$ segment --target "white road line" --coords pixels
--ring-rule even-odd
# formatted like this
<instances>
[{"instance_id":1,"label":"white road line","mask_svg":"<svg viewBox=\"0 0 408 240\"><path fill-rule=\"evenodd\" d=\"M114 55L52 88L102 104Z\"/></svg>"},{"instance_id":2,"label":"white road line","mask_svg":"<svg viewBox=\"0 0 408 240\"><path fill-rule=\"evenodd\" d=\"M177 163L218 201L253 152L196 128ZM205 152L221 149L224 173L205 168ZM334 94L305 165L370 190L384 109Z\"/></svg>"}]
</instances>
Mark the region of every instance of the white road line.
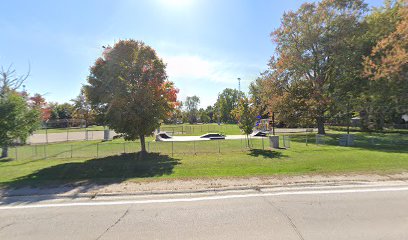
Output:
<instances>
[{"instance_id":1,"label":"white road line","mask_svg":"<svg viewBox=\"0 0 408 240\"><path fill-rule=\"evenodd\" d=\"M406 187L395 187L360 189L350 189L328 190L300 191L277 192L269 193L244 194L240 195L207 196L206 197L186 198L164 199L138 200L116 201L87 202L65 203L43 204L12 205L0 206L0 210L21 209L41 208L60 207L85 206L103 206L118 205L141 204L168 203L187 202L205 201L227 199L251 198L254 197L277 196L298 195L307 195L330 194L355 193L383 192L408 191L408 186Z\"/></svg>"}]
</instances>

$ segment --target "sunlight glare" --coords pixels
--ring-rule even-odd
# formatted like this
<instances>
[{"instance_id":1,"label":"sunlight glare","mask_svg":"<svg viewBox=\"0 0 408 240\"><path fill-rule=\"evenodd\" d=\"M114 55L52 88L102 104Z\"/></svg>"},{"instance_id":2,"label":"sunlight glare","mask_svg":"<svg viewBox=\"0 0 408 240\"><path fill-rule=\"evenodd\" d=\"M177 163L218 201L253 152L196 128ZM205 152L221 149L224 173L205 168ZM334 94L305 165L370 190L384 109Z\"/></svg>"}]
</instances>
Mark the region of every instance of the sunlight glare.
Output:
<instances>
[{"instance_id":1,"label":"sunlight glare","mask_svg":"<svg viewBox=\"0 0 408 240\"><path fill-rule=\"evenodd\" d=\"M161 3L165 5L177 8L186 7L192 4L193 0L161 0Z\"/></svg>"}]
</instances>

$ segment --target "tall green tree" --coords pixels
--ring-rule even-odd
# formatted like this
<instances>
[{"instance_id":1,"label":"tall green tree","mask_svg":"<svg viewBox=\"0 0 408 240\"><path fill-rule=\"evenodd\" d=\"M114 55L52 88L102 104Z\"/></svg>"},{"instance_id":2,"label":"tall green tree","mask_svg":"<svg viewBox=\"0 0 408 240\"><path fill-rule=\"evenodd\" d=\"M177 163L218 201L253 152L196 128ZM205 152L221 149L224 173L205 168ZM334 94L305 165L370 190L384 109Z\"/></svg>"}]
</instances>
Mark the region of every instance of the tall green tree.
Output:
<instances>
[{"instance_id":1,"label":"tall green tree","mask_svg":"<svg viewBox=\"0 0 408 240\"><path fill-rule=\"evenodd\" d=\"M74 118L73 117L73 111L74 113L73 105L72 105L69 103L61 103L63 104L56 103L52 103L51 106L52 113L51 114L51 118L54 120L61 119L65 119L65 120Z\"/></svg>"},{"instance_id":2,"label":"tall green tree","mask_svg":"<svg viewBox=\"0 0 408 240\"><path fill-rule=\"evenodd\" d=\"M304 110L317 124L319 134L325 134L324 122L327 115L337 103L345 103L349 99L344 99L344 91L340 91L345 87L351 89L355 75L349 72L358 72L359 63L362 57L355 43L355 39L361 36L363 29L360 21L367 9L362 0L323 0L315 3L305 3L296 11L289 11L283 15L281 26L271 34L273 41L276 45L275 54L269 63L271 75L268 81L270 86L279 91L272 98L276 98L276 102L280 102L280 106L287 104L284 99L305 99L302 109L292 108L285 109L295 115ZM271 113L277 109L270 109Z\"/></svg>"},{"instance_id":3,"label":"tall green tree","mask_svg":"<svg viewBox=\"0 0 408 240\"><path fill-rule=\"evenodd\" d=\"M14 91L6 93L0 98L0 146L2 146L2 153L1 158L8 157L8 148L14 141L18 140L23 143L24 143L29 136L39 127L40 116L40 112L35 109L30 108L28 104L22 96L18 93Z\"/></svg>"},{"instance_id":4,"label":"tall green tree","mask_svg":"<svg viewBox=\"0 0 408 240\"><path fill-rule=\"evenodd\" d=\"M210 122L210 118L206 110L202 108L199 109L199 114L200 122L203 123L208 123Z\"/></svg>"},{"instance_id":5,"label":"tall green tree","mask_svg":"<svg viewBox=\"0 0 408 240\"><path fill-rule=\"evenodd\" d=\"M190 124L196 123L198 119L199 116L197 115L199 114L198 107L200 101L199 97L194 95L195 96L188 96L185 101L184 103L186 110L187 117Z\"/></svg>"},{"instance_id":6,"label":"tall green tree","mask_svg":"<svg viewBox=\"0 0 408 240\"><path fill-rule=\"evenodd\" d=\"M0 145L2 148L1 158L8 157L8 148L14 141L18 140L21 142L25 142L28 137L39 127L40 117L40 112L35 108L31 108L26 100L25 96L21 93L17 92L19 88L27 78L29 74L22 76L16 76L16 72L9 67L6 71L1 67L0 74Z\"/></svg>"},{"instance_id":7,"label":"tall green tree","mask_svg":"<svg viewBox=\"0 0 408 240\"><path fill-rule=\"evenodd\" d=\"M81 89L80 94L75 98L71 100L72 104L73 112L73 117L77 119L81 119L85 120L85 125L87 126L95 120L95 116L96 116L95 112L92 108L91 104L87 99L85 95L84 89Z\"/></svg>"},{"instance_id":8,"label":"tall green tree","mask_svg":"<svg viewBox=\"0 0 408 240\"><path fill-rule=\"evenodd\" d=\"M218 109L221 115L220 117L222 122L227 123L236 123L236 120L232 112L238 105L240 99L244 96L243 92L241 92L235 89L227 88L226 87L218 96L218 97L217 101L215 105L217 109L218 112Z\"/></svg>"},{"instance_id":9,"label":"tall green tree","mask_svg":"<svg viewBox=\"0 0 408 240\"><path fill-rule=\"evenodd\" d=\"M255 80L256 81L250 83L249 88L249 90L250 100L256 110L257 114L263 117L267 117L267 105L264 103L268 100L265 98L264 89L263 83L264 77L266 73L264 73L259 77Z\"/></svg>"},{"instance_id":10,"label":"tall green tree","mask_svg":"<svg viewBox=\"0 0 408 240\"><path fill-rule=\"evenodd\" d=\"M140 139L142 152L146 152L145 140L145 136L152 135L153 131L159 127L161 122L169 117L176 104L178 90L174 88L174 84L168 81L165 69L165 64L157 55L154 49L140 41L130 40L120 40L112 47L107 47L104 52L102 57L98 58L95 63L91 68L91 72L88 78L88 85L83 86L87 97L94 106L102 107L106 107L105 120L110 128L123 135L126 140L133 140Z\"/></svg>"},{"instance_id":11,"label":"tall green tree","mask_svg":"<svg viewBox=\"0 0 408 240\"><path fill-rule=\"evenodd\" d=\"M256 115L256 110L247 97L242 97L239 102L238 106L232 112L236 119L237 119L239 127L246 136L247 140L247 146L250 147L249 134L253 133L253 129L257 120Z\"/></svg>"},{"instance_id":12,"label":"tall green tree","mask_svg":"<svg viewBox=\"0 0 408 240\"><path fill-rule=\"evenodd\" d=\"M215 123L214 114L214 107L210 105L211 106L207 106L207 109L206 107L205 111L209 118L209 122L213 123L214 121Z\"/></svg>"}]
</instances>

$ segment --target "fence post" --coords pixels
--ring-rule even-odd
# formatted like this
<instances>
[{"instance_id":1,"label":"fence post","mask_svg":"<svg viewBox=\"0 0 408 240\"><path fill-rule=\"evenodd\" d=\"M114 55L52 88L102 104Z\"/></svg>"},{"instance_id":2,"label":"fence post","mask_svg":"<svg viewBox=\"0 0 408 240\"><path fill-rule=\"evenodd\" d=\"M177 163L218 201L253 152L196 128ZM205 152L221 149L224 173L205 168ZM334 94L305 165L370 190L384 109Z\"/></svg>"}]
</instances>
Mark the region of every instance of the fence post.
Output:
<instances>
[{"instance_id":1,"label":"fence post","mask_svg":"<svg viewBox=\"0 0 408 240\"><path fill-rule=\"evenodd\" d=\"M306 146L308 146L308 134L306 134Z\"/></svg>"},{"instance_id":2,"label":"fence post","mask_svg":"<svg viewBox=\"0 0 408 240\"><path fill-rule=\"evenodd\" d=\"M72 158L73 156L73 145L69 146L71 147L71 153L70 151L71 155L70 157Z\"/></svg>"},{"instance_id":3,"label":"fence post","mask_svg":"<svg viewBox=\"0 0 408 240\"><path fill-rule=\"evenodd\" d=\"M286 137L284 134L282 137L282 144L285 149L286 147Z\"/></svg>"},{"instance_id":4,"label":"fence post","mask_svg":"<svg viewBox=\"0 0 408 240\"><path fill-rule=\"evenodd\" d=\"M48 144L48 130L46 126L45 130L46 132L45 136L46 134L46 144Z\"/></svg>"}]
</instances>

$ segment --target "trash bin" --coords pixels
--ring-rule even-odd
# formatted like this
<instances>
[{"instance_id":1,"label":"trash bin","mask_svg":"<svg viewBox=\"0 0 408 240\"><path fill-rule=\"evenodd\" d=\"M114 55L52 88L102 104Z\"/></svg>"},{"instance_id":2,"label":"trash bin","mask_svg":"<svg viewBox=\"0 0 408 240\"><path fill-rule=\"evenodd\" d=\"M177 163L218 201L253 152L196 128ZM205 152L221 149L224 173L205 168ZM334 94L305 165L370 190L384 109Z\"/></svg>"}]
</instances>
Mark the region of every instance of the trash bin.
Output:
<instances>
[{"instance_id":1,"label":"trash bin","mask_svg":"<svg viewBox=\"0 0 408 240\"><path fill-rule=\"evenodd\" d=\"M109 141L110 139L110 130L109 129L105 129L104 132L104 139L102 140L106 141Z\"/></svg>"},{"instance_id":2,"label":"trash bin","mask_svg":"<svg viewBox=\"0 0 408 240\"><path fill-rule=\"evenodd\" d=\"M270 147L272 148L279 149L279 136L269 136Z\"/></svg>"}]
</instances>

